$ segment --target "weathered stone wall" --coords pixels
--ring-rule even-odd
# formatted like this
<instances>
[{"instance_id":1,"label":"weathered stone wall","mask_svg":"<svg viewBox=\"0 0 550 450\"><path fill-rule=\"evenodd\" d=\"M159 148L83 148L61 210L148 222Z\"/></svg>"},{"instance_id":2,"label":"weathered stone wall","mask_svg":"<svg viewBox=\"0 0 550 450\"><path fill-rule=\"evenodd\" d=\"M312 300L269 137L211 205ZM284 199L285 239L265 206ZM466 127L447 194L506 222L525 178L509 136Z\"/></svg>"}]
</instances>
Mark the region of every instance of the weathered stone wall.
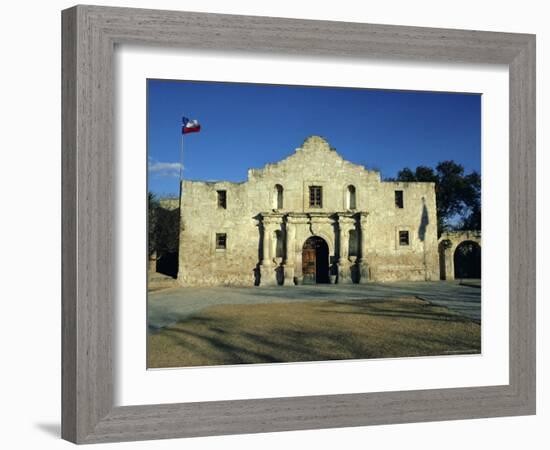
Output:
<instances>
[{"instance_id":1,"label":"weathered stone wall","mask_svg":"<svg viewBox=\"0 0 550 450\"><path fill-rule=\"evenodd\" d=\"M257 221L254 217L259 213L253 209L254 204L246 183L216 182L218 183L182 181L182 197L179 263L179 279L183 285L254 285L254 272L258 263L259 230ZM227 248L223 250L216 249L216 233L227 233ZM226 190L227 209L219 208L217 202L217 190Z\"/></svg>"},{"instance_id":2,"label":"weathered stone wall","mask_svg":"<svg viewBox=\"0 0 550 450\"><path fill-rule=\"evenodd\" d=\"M346 161L322 138L314 136L309 138L291 155L278 163L266 165L263 169L251 169L248 173L248 181L242 183L182 181L179 281L185 285L251 285L271 279L270 272L279 269L287 275L286 285L298 280L301 273L301 249L306 239L314 234L322 237L328 244L332 262L339 262L339 282L346 282L350 265L361 265L362 281L418 280L439 279L434 183L408 183L382 182L379 173ZM359 237L361 250L355 258L347 254L347 233L352 229L356 230ZM322 208L309 207L309 186L321 186L323 193ZM283 258L277 258L275 252L275 231L280 232L287 244ZM215 233L227 233L227 249L216 250ZM227 191L227 210L217 206L217 190ZM395 204L395 190L403 190L404 208L397 208ZM409 246L399 245L399 231L409 231ZM351 210L348 189L350 185L355 187L355 208ZM283 187L283 205L278 209L276 184Z\"/></svg>"},{"instance_id":3,"label":"weathered stone wall","mask_svg":"<svg viewBox=\"0 0 550 450\"><path fill-rule=\"evenodd\" d=\"M372 279L380 281L407 280L439 280L439 272L437 250L437 221L434 183L402 182L383 182L373 188L371 199L367 206L368 215L367 220L368 228L366 248ZM409 231L409 246L403 246L399 244L399 231ZM399 209L395 205L395 190L402 190L404 207Z\"/></svg>"}]
</instances>

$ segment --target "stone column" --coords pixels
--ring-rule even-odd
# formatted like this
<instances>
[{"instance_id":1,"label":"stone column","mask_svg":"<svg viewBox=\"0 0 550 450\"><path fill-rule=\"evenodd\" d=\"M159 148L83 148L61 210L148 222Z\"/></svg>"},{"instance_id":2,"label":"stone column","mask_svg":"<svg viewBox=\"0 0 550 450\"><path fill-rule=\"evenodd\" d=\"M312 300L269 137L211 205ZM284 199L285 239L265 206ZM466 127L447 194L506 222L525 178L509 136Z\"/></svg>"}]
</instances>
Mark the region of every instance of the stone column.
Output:
<instances>
[{"instance_id":1,"label":"stone column","mask_svg":"<svg viewBox=\"0 0 550 450\"><path fill-rule=\"evenodd\" d=\"M295 268L296 255L295 254L296 248L295 250L296 244L295 242L296 238L296 226L291 217L287 217L285 232L286 243L285 247L286 251L284 265L284 286L294 286Z\"/></svg>"},{"instance_id":2,"label":"stone column","mask_svg":"<svg viewBox=\"0 0 550 450\"><path fill-rule=\"evenodd\" d=\"M148 271L151 273L156 273L157 255L156 251L154 251L149 257L149 264Z\"/></svg>"},{"instance_id":3,"label":"stone column","mask_svg":"<svg viewBox=\"0 0 550 450\"><path fill-rule=\"evenodd\" d=\"M276 266L274 262L274 254L272 254L273 243L272 238L276 229L281 226L276 222L280 222L280 219L262 215L263 231L263 258L260 265L260 286L272 286L277 285L276 270Z\"/></svg>"},{"instance_id":4,"label":"stone column","mask_svg":"<svg viewBox=\"0 0 550 450\"><path fill-rule=\"evenodd\" d=\"M338 264L338 284L352 284L351 271L351 264L349 258L349 233L354 224L353 218L344 216L338 216L339 232L339 236L340 250Z\"/></svg>"},{"instance_id":5,"label":"stone column","mask_svg":"<svg viewBox=\"0 0 550 450\"><path fill-rule=\"evenodd\" d=\"M454 259L453 257L456 247L451 241L451 240L445 237L438 244L439 270L439 279L444 280L454 280Z\"/></svg>"},{"instance_id":6,"label":"stone column","mask_svg":"<svg viewBox=\"0 0 550 450\"><path fill-rule=\"evenodd\" d=\"M368 252L367 243L367 218L368 214L365 212L361 212L359 216L360 216L360 248L359 271L360 274L359 281L360 284L365 284L369 282L369 266L367 260L367 250Z\"/></svg>"},{"instance_id":7,"label":"stone column","mask_svg":"<svg viewBox=\"0 0 550 450\"><path fill-rule=\"evenodd\" d=\"M454 253L456 249L456 248L455 244L449 248L445 248L445 262L446 280L453 280L455 279L454 262Z\"/></svg>"},{"instance_id":8,"label":"stone column","mask_svg":"<svg viewBox=\"0 0 550 450\"><path fill-rule=\"evenodd\" d=\"M269 226L264 219L263 225L262 230L263 228L263 258L261 264L263 265L267 265L270 263L271 245L271 234L269 231Z\"/></svg>"}]
</instances>

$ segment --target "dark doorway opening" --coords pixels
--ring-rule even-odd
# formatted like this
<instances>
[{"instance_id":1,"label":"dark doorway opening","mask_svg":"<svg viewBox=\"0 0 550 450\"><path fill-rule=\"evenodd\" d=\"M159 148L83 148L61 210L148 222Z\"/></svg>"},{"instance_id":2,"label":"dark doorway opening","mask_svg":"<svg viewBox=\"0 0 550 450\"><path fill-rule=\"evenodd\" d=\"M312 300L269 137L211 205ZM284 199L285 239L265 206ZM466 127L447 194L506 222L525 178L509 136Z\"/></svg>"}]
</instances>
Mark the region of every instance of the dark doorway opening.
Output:
<instances>
[{"instance_id":1,"label":"dark doorway opening","mask_svg":"<svg viewBox=\"0 0 550 450\"><path fill-rule=\"evenodd\" d=\"M455 279L471 278L480 279L481 277L481 248L478 243L471 241L465 241L458 245L454 253L454 259Z\"/></svg>"},{"instance_id":2,"label":"dark doorway opening","mask_svg":"<svg viewBox=\"0 0 550 450\"><path fill-rule=\"evenodd\" d=\"M325 240L317 236L312 236L306 240L303 247L302 261L303 284L329 283L329 251L328 246Z\"/></svg>"},{"instance_id":3,"label":"dark doorway opening","mask_svg":"<svg viewBox=\"0 0 550 450\"><path fill-rule=\"evenodd\" d=\"M170 253L165 253L158 258L156 262L156 272L169 276L173 278L177 278L178 268L178 252L168 252Z\"/></svg>"}]
</instances>

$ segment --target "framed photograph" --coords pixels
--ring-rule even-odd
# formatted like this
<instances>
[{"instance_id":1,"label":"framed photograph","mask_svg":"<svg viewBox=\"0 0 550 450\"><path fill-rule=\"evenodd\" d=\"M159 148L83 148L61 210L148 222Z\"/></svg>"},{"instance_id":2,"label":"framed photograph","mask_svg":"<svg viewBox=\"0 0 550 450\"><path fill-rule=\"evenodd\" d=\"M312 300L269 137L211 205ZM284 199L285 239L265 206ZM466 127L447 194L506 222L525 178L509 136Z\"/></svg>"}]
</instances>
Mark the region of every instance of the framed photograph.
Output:
<instances>
[{"instance_id":1,"label":"framed photograph","mask_svg":"<svg viewBox=\"0 0 550 450\"><path fill-rule=\"evenodd\" d=\"M87 6L76 6L63 12L63 298L62 437L77 444L535 414L535 39L534 35Z\"/></svg>"}]
</instances>

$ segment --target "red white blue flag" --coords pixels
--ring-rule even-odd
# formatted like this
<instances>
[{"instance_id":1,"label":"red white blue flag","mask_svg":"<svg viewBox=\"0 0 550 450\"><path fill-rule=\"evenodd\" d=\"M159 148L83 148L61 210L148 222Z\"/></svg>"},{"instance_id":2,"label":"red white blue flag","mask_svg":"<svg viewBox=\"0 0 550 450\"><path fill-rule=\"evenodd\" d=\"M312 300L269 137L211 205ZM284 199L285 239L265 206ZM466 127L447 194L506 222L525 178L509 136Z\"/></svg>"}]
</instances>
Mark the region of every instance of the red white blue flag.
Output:
<instances>
[{"instance_id":1,"label":"red white blue flag","mask_svg":"<svg viewBox=\"0 0 550 450\"><path fill-rule=\"evenodd\" d=\"M200 125L198 121L196 120L192 120L185 117L182 117L182 134L186 134L200 131Z\"/></svg>"}]
</instances>

